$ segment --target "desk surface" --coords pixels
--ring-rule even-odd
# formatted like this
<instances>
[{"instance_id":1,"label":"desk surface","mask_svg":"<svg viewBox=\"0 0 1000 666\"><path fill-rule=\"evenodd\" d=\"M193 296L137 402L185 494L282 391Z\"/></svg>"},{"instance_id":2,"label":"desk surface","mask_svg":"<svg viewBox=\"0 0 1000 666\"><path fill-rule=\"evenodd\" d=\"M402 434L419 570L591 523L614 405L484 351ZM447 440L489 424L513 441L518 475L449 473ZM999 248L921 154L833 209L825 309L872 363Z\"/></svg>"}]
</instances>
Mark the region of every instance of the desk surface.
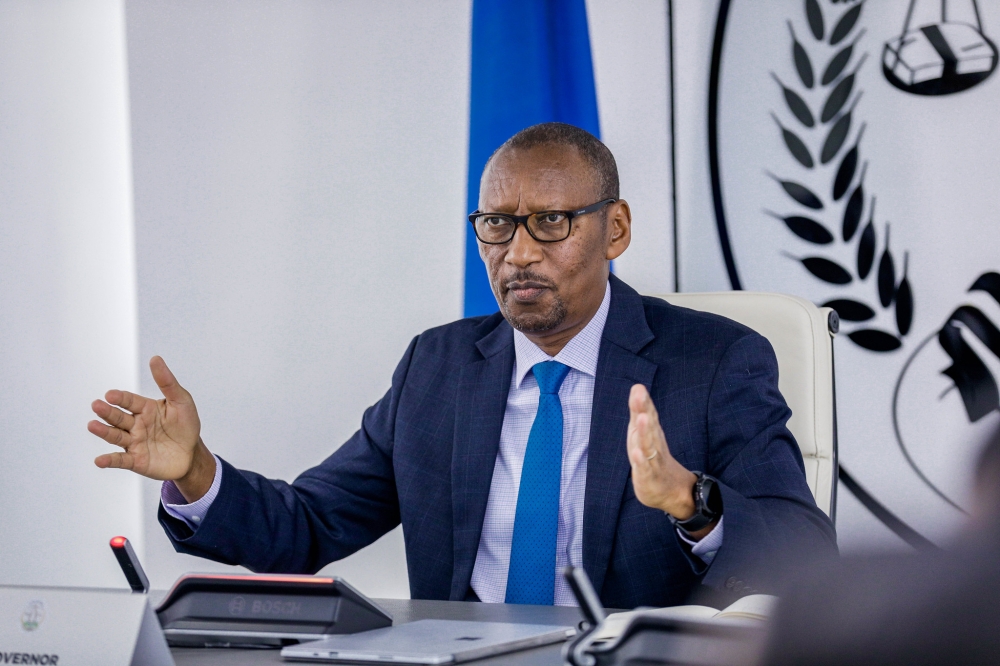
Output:
<instances>
[{"instance_id":1,"label":"desk surface","mask_svg":"<svg viewBox=\"0 0 1000 666\"><path fill-rule=\"evenodd\" d=\"M545 624L573 626L581 620L580 611L574 607L535 606L441 601L381 599L374 600L393 616L395 625L422 619L440 619ZM244 665L282 663L279 650L247 650L204 648L172 648L172 653L177 666L198 665ZM561 644L557 644L510 654L475 662L476 664L551 665L561 664Z\"/></svg>"}]
</instances>

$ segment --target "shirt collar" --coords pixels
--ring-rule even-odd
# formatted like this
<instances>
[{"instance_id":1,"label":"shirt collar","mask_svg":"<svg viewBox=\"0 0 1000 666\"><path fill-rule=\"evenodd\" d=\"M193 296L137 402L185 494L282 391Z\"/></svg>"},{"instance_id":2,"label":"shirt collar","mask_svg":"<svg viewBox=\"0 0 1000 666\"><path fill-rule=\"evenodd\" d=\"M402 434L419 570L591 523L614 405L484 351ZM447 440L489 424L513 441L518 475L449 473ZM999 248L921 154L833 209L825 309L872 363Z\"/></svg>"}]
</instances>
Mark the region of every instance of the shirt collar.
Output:
<instances>
[{"instance_id":1,"label":"shirt collar","mask_svg":"<svg viewBox=\"0 0 1000 666\"><path fill-rule=\"evenodd\" d=\"M596 377L596 371L600 346L610 306L611 290L608 282L603 300L598 310L587 325L575 336L565 346L555 357L550 356L533 343L520 331L514 330L515 356L515 387L519 389L525 376L536 363L554 360L586 374Z\"/></svg>"}]
</instances>

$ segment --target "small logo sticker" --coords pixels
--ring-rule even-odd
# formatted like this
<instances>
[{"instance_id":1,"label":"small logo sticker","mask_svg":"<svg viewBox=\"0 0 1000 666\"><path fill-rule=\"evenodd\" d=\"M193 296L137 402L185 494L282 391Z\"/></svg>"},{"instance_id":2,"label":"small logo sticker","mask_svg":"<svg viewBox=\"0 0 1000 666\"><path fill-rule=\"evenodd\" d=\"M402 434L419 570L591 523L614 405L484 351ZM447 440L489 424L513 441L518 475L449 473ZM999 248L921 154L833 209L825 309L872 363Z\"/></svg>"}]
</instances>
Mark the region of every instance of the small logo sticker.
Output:
<instances>
[{"instance_id":1,"label":"small logo sticker","mask_svg":"<svg viewBox=\"0 0 1000 666\"><path fill-rule=\"evenodd\" d=\"M22 628L26 631L33 631L39 628L45 618L45 605L43 601L39 600L34 600L28 604L22 613L21 618L21 622Z\"/></svg>"},{"instance_id":2,"label":"small logo sticker","mask_svg":"<svg viewBox=\"0 0 1000 666\"><path fill-rule=\"evenodd\" d=\"M244 598L241 596L236 596L229 602L229 612L233 615L239 616L244 613L246 603Z\"/></svg>"}]
</instances>

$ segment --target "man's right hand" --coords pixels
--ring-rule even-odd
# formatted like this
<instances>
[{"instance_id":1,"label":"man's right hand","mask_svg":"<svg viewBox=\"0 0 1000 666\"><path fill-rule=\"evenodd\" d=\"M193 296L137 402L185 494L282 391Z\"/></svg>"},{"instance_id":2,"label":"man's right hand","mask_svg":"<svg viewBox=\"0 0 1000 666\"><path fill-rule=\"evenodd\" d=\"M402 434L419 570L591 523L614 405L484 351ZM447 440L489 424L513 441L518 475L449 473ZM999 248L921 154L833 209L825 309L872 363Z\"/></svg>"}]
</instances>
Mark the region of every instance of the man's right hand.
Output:
<instances>
[{"instance_id":1,"label":"man's right hand","mask_svg":"<svg viewBox=\"0 0 1000 666\"><path fill-rule=\"evenodd\" d=\"M195 502L208 492L215 477L215 459L200 438L200 420L192 397L177 381L161 357L155 355L150 361L151 373L165 399L155 400L124 391L112 390L105 394L106 401L94 400L91 408L104 422L93 420L87 424L91 433L125 450L98 456L94 463L101 468L123 468L155 480L172 480L188 502Z\"/></svg>"}]
</instances>

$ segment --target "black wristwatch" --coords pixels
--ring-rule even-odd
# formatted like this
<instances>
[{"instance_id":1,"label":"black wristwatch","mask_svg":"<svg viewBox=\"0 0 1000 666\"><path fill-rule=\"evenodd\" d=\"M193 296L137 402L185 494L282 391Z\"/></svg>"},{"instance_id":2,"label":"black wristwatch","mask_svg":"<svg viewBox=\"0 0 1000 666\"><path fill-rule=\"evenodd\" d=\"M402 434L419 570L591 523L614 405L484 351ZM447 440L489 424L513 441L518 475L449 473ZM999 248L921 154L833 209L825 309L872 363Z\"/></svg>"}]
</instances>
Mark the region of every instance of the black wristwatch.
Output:
<instances>
[{"instance_id":1,"label":"black wristwatch","mask_svg":"<svg viewBox=\"0 0 1000 666\"><path fill-rule=\"evenodd\" d=\"M695 507L695 512L691 517L685 520L678 520L668 513L668 517L674 526L689 534L694 533L706 527L719 517L723 512L721 492L716 479L699 471L693 471L697 478L692 490Z\"/></svg>"}]
</instances>

